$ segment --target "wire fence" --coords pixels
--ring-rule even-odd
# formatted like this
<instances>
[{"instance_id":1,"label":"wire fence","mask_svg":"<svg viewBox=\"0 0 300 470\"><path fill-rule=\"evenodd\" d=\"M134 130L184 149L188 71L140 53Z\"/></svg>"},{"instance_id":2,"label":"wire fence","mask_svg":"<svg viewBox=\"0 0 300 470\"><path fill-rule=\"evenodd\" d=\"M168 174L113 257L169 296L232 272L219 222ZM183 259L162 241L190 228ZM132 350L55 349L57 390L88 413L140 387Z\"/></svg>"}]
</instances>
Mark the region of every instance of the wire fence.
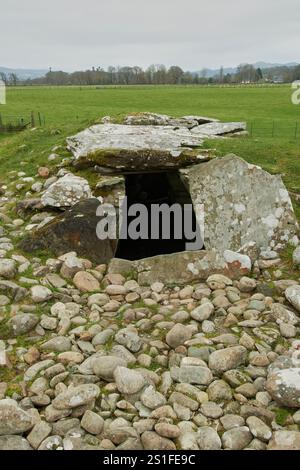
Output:
<instances>
[{"instance_id":1,"label":"wire fence","mask_svg":"<svg viewBox=\"0 0 300 470\"><path fill-rule=\"evenodd\" d=\"M277 138L300 139L300 121L288 121L288 122L281 120L254 120L247 123L247 129L250 137L256 137Z\"/></svg>"},{"instance_id":2,"label":"wire fence","mask_svg":"<svg viewBox=\"0 0 300 470\"><path fill-rule=\"evenodd\" d=\"M253 137L275 138L300 139L300 121L287 121L282 119L278 120L272 120L256 119L247 122L247 130L250 138ZM41 112L32 112L27 115L10 115L0 112L0 133L21 131L27 128L43 127L46 124L45 117Z\"/></svg>"},{"instance_id":3,"label":"wire fence","mask_svg":"<svg viewBox=\"0 0 300 470\"><path fill-rule=\"evenodd\" d=\"M13 132L21 131L29 127L32 128L39 126L40 127L45 125L45 119L44 115L39 112L32 112L27 115L11 115L5 114L0 112L0 133Z\"/></svg>"}]
</instances>

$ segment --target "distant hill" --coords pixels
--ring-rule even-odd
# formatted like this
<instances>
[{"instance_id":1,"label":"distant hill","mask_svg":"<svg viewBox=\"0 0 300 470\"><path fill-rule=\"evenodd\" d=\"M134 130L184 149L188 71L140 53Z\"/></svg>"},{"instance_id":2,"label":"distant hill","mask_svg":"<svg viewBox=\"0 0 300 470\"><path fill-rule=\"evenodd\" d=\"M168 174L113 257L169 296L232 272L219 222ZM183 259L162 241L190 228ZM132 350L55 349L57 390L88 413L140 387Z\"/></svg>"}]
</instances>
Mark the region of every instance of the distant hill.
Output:
<instances>
[{"instance_id":1,"label":"distant hill","mask_svg":"<svg viewBox=\"0 0 300 470\"><path fill-rule=\"evenodd\" d=\"M25 80L28 79L32 79L42 77L48 72L48 70L40 69L16 69L8 68L0 66L0 72L4 73L7 75L11 73L15 73L19 79Z\"/></svg>"},{"instance_id":2,"label":"distant hill","mask_svg":"<svg viewBox=\"0 0 300 470\"><path fill-rule=\"evenodd\" d=\"M278 67L293 67L299 64L297 62L293 62L285 64L273 63L261 62L257 62L253 64L252 65L256 68L261 68L262 70L266 69L270 69ZM214 77L220 73L220 68L216 69L209 69L203 68L206 72L206 77L211 78L209 77ZM224 74L235 74L237 71L237 67L224 67ZM198 71L197 74L201 73L201 71Z\"/></svg>"},{"instance_id":3,"label":"distant hill","mask_svg":"<svg viewBox=\"0 0 300 470\"><path fill-rule=\"evenodd\" d=\"M252 65L256 68L266 69L278 67L294 67L298 65L298 63L297 62L293 62L284 64L276 63L257 62Z\"/></svg>"}]
</instances>

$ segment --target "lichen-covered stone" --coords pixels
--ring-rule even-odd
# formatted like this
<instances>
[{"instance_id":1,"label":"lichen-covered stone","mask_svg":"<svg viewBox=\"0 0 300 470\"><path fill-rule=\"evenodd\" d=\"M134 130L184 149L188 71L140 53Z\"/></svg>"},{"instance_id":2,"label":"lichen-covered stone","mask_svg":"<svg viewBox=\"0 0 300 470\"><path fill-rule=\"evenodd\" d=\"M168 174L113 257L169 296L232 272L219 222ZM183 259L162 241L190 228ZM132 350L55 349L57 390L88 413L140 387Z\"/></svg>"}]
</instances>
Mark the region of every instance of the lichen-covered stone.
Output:
<instances>
[{"instance_id":1,"label":"lichen-covered stone","mask_svg":"<svg viewBox=\"0 0 300 470\"><path fill-rule=\"evenodd\" d=\"M97 225L101 218L96 216L96 211L100 204L99 199L94 198L82 201L65 211L63 215L59 215L46 225L24 238L20 244L21 248L28 252L45 249L49 250L57 256L74 251L81 257L87 258L96 263L105 263L112 259L117 249L117 240L100 240L97 236L96 230Z\"/></svg>"},{"instance_id":2,"label":"lichen-covered stone","mask_svg":"<svg viewBox=\"0 0 300 470\"><path fill-rule=\"evenodd\" d=\"M230 122L226 123L216 122L212 122L210 123L206 123L202 125L193 128L191 132L193 134L210 137L219 136L224 136L240 132L246 131L246 122Z\"/></svg>"},{"instance_id":3,"label":"lichen-covered stone","mask_svg":"<svg viewBox=\"0 0 300 470\"><path fill-rule=\"evenodd\" d=\"M91 127L74 136L67 139L68 145L76 159L76 166L98 166L117 170L121 172L129 169L135 171L143 169L178 168L197 161L198 154L200 161L207 152L203 151L201 157L201 151L196 152L192 150L203 143L201 136L193 135L187 127L155 126L148 125L144 126L133 125L102 124Z\"/></svg>"},{"instance_id":4,"label":"lichen-covered stone","mask_svg":"<svg viewBox=\"0 0 300 470\"><path fill-rule=\"evenodd\" d=\"M233 347L226 348L213 352L209 357L209 365L210 369L216 373L222 373L232 369L236 369L240 365L245 363L247 355L247 350L242 346L235 346Z\"/></svg>"},{"instance_id":5,"label":"lichen-covered stone","mask_svg":"<svg viewBox=\"0 0 300 470\"><path fill-rule=\"evenodd\" d=\"M27 431L32 428L33 424L31 416L25 411L21 409L15 401L10 399L0 400L0 436L5 435L21 434Z\"/></svg>"},{"instance_id":6,"label":"lichen-covered stone","mask_svg":"<svg viewBox=\"0 0 300 470\"><path fill-rule=\"evenodd\" d=\"M300 285L293 285L289 287L288 287L285 292L285 295L287 299L295 309L299 312L300 312Z\"/></svg>"},{"instance_id":7,"label":"lichen-covered stone","mask_svg":"<svg viewBox=\"0 0 300 470\"><path fill-rule=\"evenodd\" d=\"M266 389L270 394L275 401L280 404L287 407L296 408L300 408L300 368L291 368L287 369L282 369L270 374L266 383Z\"/></svg>"},{"instance_id":8,"label":"lichen-covered stone","mask_svg":"<svg viewBox=\"0 0 300 470\"><path fill-rule=\"evenodd\" d=\"M262 251L277 251L286 247L297 235L298 227L289 195L279 175L271 175L257 166L251 165L233 154L188 169L180 170L190 192L197 217L197 205L204 204L205 218L204 244L206 249L215 249L222 254L225 250L240 251L253 257L253 245L257 248L258 254Z\"/></svg>"},{"instance_id":9,"label":"lichen-covered stone","mask_svg":"<svg viewBox=\"0 0 300 470\"><path fill-rule=\"evenodd\" d=\"M98 386L93 384L84 384L76 387L71 388L67 391L60 394L53 400L52 404L56 409L61 410L78 407L84 405L88 403L92 400L97 398L100 394L100 390Z\"/></svg>"},{"instance_id":10,"label":"lichen-covered stone","mask_svg":"<svg viewBox=\"0 0 300 470\"><path fill-rule=\"evenodd\" d=\"M238 279L245 275L250 273L249 268L242 265L238 262L232 263L227 263L222 254L214 250L201 250L199 251L188 251L165 255L161 255L134 261L127 261L116 259L111 260L108 268L109 272L116 272L118 268L120 272L127 273L131 271L136 274L140 285L150 285L156 282L172 283L183 284L195 281L204 281L213 273L219 273L230 277L233 279Z\"/></svg>"},{"instance_id":11,"label":"lichen-covered stone","mask_svg":"<svg viewBox=\"0 0 300 470\"><path fill-rule=\"evenodd\" d=\"M48 206L61 208L68 207L72 206L78 202L83 199L87 199L92 197L92 195L88 181L81 177L73 175L71 173L64 176L54 183L46 190L42 196L41 201L44 206Z\"/></svg>"}]
</instances>

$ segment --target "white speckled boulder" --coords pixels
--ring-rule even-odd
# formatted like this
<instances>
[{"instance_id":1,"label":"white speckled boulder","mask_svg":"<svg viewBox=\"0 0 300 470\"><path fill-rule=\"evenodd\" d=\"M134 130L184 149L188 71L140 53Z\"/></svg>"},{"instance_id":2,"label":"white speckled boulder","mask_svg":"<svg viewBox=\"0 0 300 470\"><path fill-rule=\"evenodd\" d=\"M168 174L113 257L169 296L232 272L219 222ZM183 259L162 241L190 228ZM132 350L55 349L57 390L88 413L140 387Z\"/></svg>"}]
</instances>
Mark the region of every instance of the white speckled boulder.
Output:
<instances>
[{"instance_id":1,"label":"white speckled boulder","mask_svg":"<svg viewBox=\"0 0 300 470\"><path fill-rule=\"evenodd\" d=\"M44 206L58 207L70 207L83 199L87 199L92 197L92 193L88 181L83 178L74 175L70 173L64 176L54 183L46 190L42 196L41 201Z\"/></svg>"},{"instance_id":2,"label":"white speckled boulder","mask_svg":"<svg viewBox=\"0 0 300 470\"><path fill-rule=\"evenodd\" d=\"M279 175L272 175L258 167L250 164L235 155L228 155L187 169L180 170L183 178L191 194L197 216L197 205L203 204L205 212L204 241L205 249L214 249L221 253L227 250L238 251L249 255L253 259L262 252L278 251L284 248L290 243L298 244L297 232L298 227L289 195Z\"/></svg>"},{"instance_id":3,"label":"white speckled boulder","mask_svg":"<svg viewBox=\"0 0 300 470\"><path fill-rule=\"evenodd\" d=\"M300 368L290 368L286 369L282 369L270 374L267 381L266 385L266 389L270 394L275 401L281 405L293 408L300 408Z\"/></svg>"}]
</instances>

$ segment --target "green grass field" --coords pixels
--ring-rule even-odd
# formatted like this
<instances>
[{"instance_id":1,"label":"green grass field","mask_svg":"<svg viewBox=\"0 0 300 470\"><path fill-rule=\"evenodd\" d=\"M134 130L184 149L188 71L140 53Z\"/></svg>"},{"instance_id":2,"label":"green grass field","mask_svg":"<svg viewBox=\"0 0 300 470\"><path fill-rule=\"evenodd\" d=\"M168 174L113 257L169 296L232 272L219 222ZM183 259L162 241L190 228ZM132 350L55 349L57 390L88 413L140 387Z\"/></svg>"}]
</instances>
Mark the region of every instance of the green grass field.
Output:
<instances>
[{"instance_id":1,"label":"green grass field","mask_svg":"<svg viewBox=\"0 0 300 470\"><path fill-rule=\"evenodd\" d=\"M3 116L14 115L27 117L31 111L40 112L45 118L45 126L34 131L29 130L16 134L0 135L0 170L3 182L8 171L25 168L28 175L35 173L37 167L48 162L47 158L53 146L64 144L66 136L73 134L106 115L118 117L130 112L149 111L164 113L176 116L192 114L205 115L227 121L236 120L246 121L249 129L253 129L251 137L206 142L206 147L215 148L217 155L223 155L230 152L235 153L250 162L261 166L272 173L281 173L289 190L300 194L300 105L296 106L291 103L291 86L261 87L245 87L157 86L139 86L137 87L81 87L37 87L9 88L7 94L7 104L0 107L0 112ZM295 209L300 217L300 206L295 202ZM26 167L19 167L22 161L27 161Z\"/></svg>"}]
</instances>

